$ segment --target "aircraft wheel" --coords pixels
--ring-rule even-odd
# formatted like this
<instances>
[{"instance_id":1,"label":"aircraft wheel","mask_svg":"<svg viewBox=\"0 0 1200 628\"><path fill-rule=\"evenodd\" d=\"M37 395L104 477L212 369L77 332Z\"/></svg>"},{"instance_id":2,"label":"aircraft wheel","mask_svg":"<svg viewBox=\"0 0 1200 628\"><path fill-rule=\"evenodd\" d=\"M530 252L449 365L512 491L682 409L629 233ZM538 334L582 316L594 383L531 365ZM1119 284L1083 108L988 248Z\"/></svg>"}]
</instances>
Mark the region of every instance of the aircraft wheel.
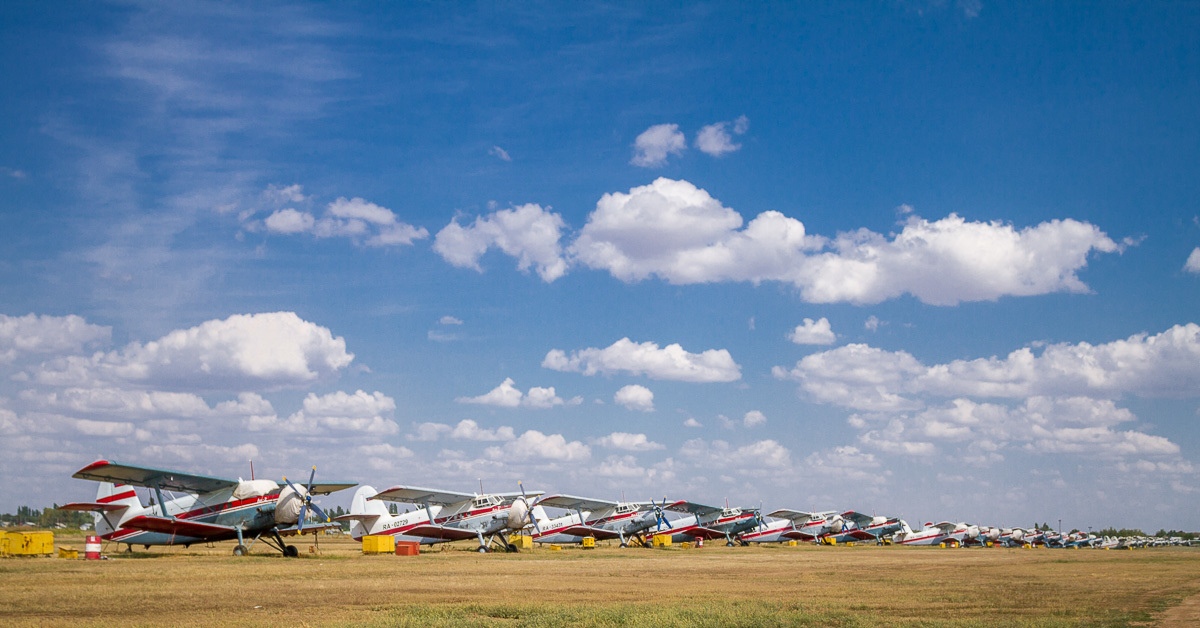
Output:
<instances>
[{"instance_id":1,"label":"aircraft wheel","mask_svg":"<svg viewBox=\"0 0 1200 628\"><path fill-rule=\"evenodd\" d=\"M289 558L293 558L298 557L299 553L298 549L293 545L287 545L284 549L283 555Z\"/></svg>"},{"instance_id":2,"label":"aircraft wheel","mask_svg":"<svg viewBox=\"0 0 1200 628\"><path fill-rule=\"evenodd\" d=\"M733 541L727 541L726 546L728 547L732 547L735 545Z\"/></svg>"},{"instance_id":3,"label":"aircraft wheel","mask_svg":"<svg viewBox=\"0 0 1200 628\"><path fill-rule=\"evenodd\" d=\"M621 548L627 548L628 546L628 544L624 542L620 543L620 545Z\"/></svg>"},{"instance_id":4,"label":"aircraft wheel","mask_svg":"<svg viewBox=\"0 0 1200 628\"><path fill-rule=\"evenodd\" d=\"M506 544L505 549L506 553L517 553L519 550L517 546L512 544Z\"/></svg>"},{"instance_id":5,"label":"aircraft wheel","mask_svg":"<svg viewBox=\"0 0 1200 628\"><path fill-rule=\"evenodd\" d=\"M247 548L243 545L239 544L234 548L233 553L236 556L243 556L247 554Z\"/></svg>"},{"instance_id":6,"label":"aircraft wheel","mask_svg":"<svg viewBox=\"0 0 1200 628\"><path fill-rule=\"evenodd\" d=\"M477 552L480 553L487 553L488 549L482 546L478 548Z\"/></svg>"}]
</instances>

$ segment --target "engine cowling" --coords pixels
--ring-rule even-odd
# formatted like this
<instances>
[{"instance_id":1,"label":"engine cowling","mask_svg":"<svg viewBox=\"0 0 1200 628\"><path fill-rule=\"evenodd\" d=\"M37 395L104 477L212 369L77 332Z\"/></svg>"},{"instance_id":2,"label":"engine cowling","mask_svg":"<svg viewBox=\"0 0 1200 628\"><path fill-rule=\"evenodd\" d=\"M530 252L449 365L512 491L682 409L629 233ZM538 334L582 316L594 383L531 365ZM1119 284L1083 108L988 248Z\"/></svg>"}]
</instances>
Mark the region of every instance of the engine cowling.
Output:
<instances>
[{"instance_id":1,"label":"engine cowling","mask_svg":"<svg viewBox=\"0 0 1200 628\"><path fill-rule=\"evenodd\" d=\"M845 522L841 516L835 516L829 520L827 524L831 532L836 533L840 533L845 530L846 526Z\"/></svg>"},{"instance_id":2,"label":"engine cowling","mask_svg":"<svg viewBox=\"0 0 1200 628\"><path fill-rule=\"evenodd\" d=\"M529 516L529 509L527 503L521 499L517 499L511 505L508 510L506 525L508 529L515 530L521 529L530 521Z\"/></svg>"},{"instance_id":3,"label":"engine cowling","mask_svg":"<svg viewBox=\"0 0 1200 628\"><path fill-rule=\"evenodd\" d=\"M275 506L274 517L276 524L282 526L289 526L297 523L301 509L304 505L307 492L303 486L298 486L294 491L291 486L285 485L281 490Z\"/></svg>"}]
</instances>

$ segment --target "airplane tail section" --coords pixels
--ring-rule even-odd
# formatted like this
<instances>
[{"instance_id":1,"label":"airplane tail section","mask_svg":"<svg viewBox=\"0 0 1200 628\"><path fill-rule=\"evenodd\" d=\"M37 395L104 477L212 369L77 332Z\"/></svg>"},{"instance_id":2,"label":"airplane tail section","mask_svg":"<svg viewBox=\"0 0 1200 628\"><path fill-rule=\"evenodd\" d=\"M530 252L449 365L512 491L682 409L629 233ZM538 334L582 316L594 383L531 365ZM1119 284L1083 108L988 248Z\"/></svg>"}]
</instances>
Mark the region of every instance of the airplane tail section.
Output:
<instances>
[{"instance_id":1,"label":"airplane tail section","mask_svg":"<svg viewBox=\"0 0 1200 628\"><path fill-rule=\"evenodd\" d=\"M534 507L531 512L533 517L537 522L539 526L545 526L550 520L544 508L540 505Z\"/></svg>"},{"instance_id":2,"label":"airplane tail section","mask_svg":"<svg viewBox=\"0 0 1200 628\"><path fill-rule=\"evenodd\" d=\"M99 508L95 509L93 515L97 533L102 536L113 532L120 527L120 522L125 520L141 512L144 508L133 487L122 484L115 484L108 482L99 482L95 503L104 506L103 511Z\"/></svg>"},{"instance_id":3,"label":"airplane tail section","mask_svg":"<svg viewBox=\"0 0 1200 628\"><path fill-rule=\"evenodd\" d=\"M371 534L380 518L391 517L386 507L382 501L368 499L379 492L373 487L364 485L358 488L353 497L349 514L336 517L335 520L342 521L348 520L352 522L350 530L351 536L356 539Z\"/></svg>"}]
</instances>

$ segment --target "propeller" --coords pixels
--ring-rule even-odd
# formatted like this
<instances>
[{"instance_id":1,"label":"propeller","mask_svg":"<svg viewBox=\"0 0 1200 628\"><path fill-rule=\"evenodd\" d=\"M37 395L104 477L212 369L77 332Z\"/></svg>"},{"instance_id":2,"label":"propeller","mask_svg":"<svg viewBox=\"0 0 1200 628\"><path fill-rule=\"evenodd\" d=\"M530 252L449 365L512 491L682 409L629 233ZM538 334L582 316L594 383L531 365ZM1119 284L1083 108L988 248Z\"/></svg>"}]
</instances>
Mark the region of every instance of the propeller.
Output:
<instances>
[{"instance_id":1,"label":"propeller","mask_svg":"<svg viewBox=\"0 0 1200 628\"><path fill-rule=\"evenodd\" d=\"M519 526L513 526L510 517L510 527L516 528L521 527L532 523L539 536L541 531L536 518L533 514L533 509L529 501L522 482L520 480L518 484L520 488L522 495L518 500L524 505L524 512L517 516ZM516 505L516 501L514 501L514 506Z\"/></svg>"},{"instance_id":2,"label":"propeller","mask_svg":"<svg viewBox=\"0 0 1200 628\"><path fill-rule=\"evenodd\" d=\"M302 531L309 507L322 519L327 522L331 519L314 503L312 503L312 492L313 482L315 475L315 464L310 473L310 478L306 487L298 488L289 480L285 476L283 479L285 483L303 502L296 521L298 530ZM281 493L281 502L284 496Z\"/></svg>"}]
</instances>

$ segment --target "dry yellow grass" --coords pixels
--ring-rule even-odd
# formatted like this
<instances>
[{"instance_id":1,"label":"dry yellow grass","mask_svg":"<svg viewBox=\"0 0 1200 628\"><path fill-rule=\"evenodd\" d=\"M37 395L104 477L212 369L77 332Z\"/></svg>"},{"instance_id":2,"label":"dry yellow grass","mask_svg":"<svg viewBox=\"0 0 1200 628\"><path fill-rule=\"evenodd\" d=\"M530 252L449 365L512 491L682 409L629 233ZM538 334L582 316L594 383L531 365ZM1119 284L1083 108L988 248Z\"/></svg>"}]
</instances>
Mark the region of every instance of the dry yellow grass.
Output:
<instances>
[{"instance_id":1,"label":"dry yellow grass","mask_svg":"<svg viewBox=\"0 0 1200 628\"><path fill-rule=\"evenodd\" d=\"M943 626L1010 625L1052 626L1135 625L1154 620L1162 611L1200 593L1200 549L1170 548L1129 551L905 548L785 546L656 550L607 548L477 555L464 544L426 552L419 557L363 556L352 540L321 540L321 554L288 560L255 547L256 555L235 559L228 543L209 548L162 548L127 558L113 552L113 560L11 559L0 561L0 622L6 625L71 626L110 625L454 625L738 625Z\"/></svg>"}]
</instances>

